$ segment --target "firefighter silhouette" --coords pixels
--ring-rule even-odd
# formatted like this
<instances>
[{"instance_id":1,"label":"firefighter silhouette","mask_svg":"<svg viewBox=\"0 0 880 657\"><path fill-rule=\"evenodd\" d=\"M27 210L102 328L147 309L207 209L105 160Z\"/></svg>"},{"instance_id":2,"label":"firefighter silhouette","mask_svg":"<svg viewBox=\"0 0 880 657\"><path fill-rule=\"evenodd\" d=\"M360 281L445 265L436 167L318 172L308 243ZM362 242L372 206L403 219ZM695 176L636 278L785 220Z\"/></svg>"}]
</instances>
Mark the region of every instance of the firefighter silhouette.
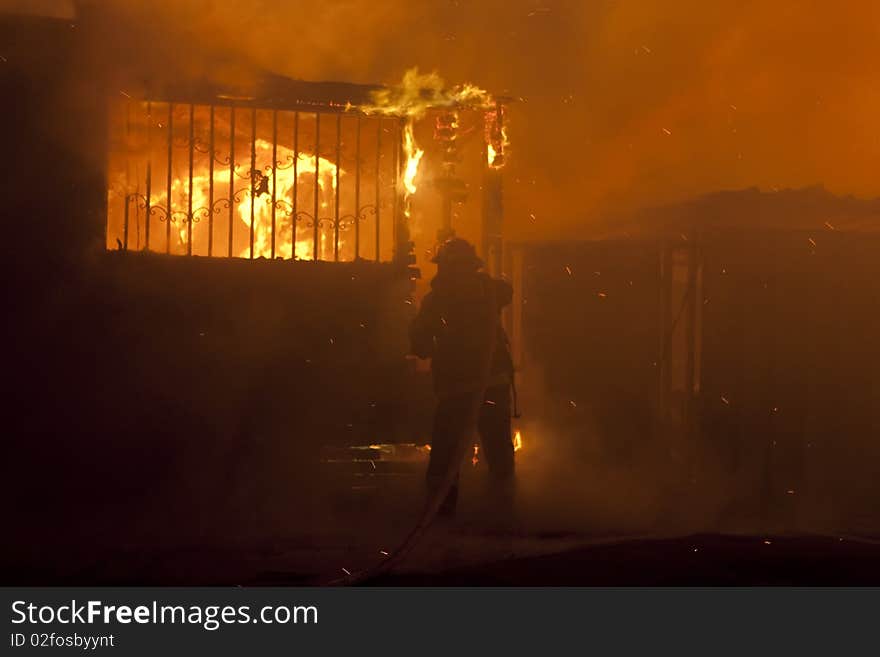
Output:
<instances>
[{"instance_id":1,"label":"firefighter silhouette","mask_svg":"<svg viewBox=\"0 0 880 657\"><path fill-rule=\"evenodd\" d=\"M431 358L434 389L437 398L427 479L429 494L438 489L449 467L460 468L461 463L451 463L458 453L459 441L470 438L472 427L475 395L483 397L477 417L477 427L484 456L489 468L490 490L499 501L510 503L513 491L514 455L511 433L511 391L513 368L507 337L501 325L500 310L512 301L512 288L506 281L495 279L481 271L483 264L470 243L460 238L451 238L442 244L433 260L439 268L410 328L412 353L421 358ZM457 501L458 487L457 478L440 508L440 515L453 515Z\"/></svg>"}]
</instances>

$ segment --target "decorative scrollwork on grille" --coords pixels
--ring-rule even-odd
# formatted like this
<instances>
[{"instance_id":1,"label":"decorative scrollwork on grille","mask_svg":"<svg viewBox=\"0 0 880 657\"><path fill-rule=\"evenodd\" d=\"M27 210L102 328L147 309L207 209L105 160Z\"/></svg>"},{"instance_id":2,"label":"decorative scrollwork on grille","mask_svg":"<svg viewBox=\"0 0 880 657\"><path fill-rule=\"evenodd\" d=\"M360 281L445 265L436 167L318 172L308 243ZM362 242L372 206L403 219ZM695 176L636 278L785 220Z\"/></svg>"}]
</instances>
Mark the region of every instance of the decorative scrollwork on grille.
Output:
<instances>
[{"instance_id":1,"label":"decorative scrollwork on grille","mask_svg":"<svg viewBox=\"0 0 880 657\"><path fill-rule=\"evenodd\" d=\"M202 206L198 208L193 210L191 219L192 223L197 224L203 219L209 219L211 214L211 210L206 206Z\"/></svg>"},{"instance_id":2,"label":"decorative scrollwork on grille","mask_svg":"<svg viewBox=\"0 0 880 657\"><path fill-rule=\"evenodd\" d=\"M218 198L213 201L211 205L211 211L215 214L220 214L222 210L228 210L231 206L230 199L226 198Z\"/></svg>"},{"instance_id":3,"label":"decorative scrollwork on grille","mask_svg":"<svg viewBox=\"0 0 880 657\"><path fill-rule=\"evenodd\" d=\"M284 170L289 169L293 166L294 162L294 157L291 155L287 155L284 161L276 160L275 165L276 170Z\"/></svg>"},{"instance_id":4,"label":"decorative scrollwork on grille","mask_svg":"<svg viewBox=\"0 0 880 657\"><path fill-rule=\"evenodd\" d=\"M157 205L153 205L150 209L150 217L157 217L160 222L165 222L167 218L168 214L166 208L163 206Z\"/></svg>"},{"instance_id":5,"label":"decorative scrollwork on grille","mask_svg":"<svg viewBox=\"0 0 880 657\"><path fill-rule=\"evenodd\" d=\"M344 231L350 228L355 223L357 219L356 215L352 214L347 214L339 217L339 221L338 225L340 231Z\"/></svg>"},{"instance_id":6,"label":"decorative scrollwork on grille","mask_svg":"<svg viewBox=\"0 0 880 657\"><path fill-rule=\"evenodd\" d=\"M286 216L293 216L293 207L291 203L284 199L276 199L274 205L275 209L280 211Z\"/></svg>"},{"instance_id":7,"label":"decorative scrollwork on grille","mask_svg":"<svg viewBox=\"0 0 880 657\"><path fill-rule=\"evenodd\" d=\"M296 214L295 221L299 221L303 222L305 226L310 228L314 227L315 223L314 215L304 211L298 211Z\"/></svg>"},{"instance_id":8,"label":"decorative scrollwork on grille","mask_svg":"<svg viewBox=\"0 0 880 657\"><path fill-rule=\"evenodd\" d=\"M358 221L366 221L369 215L375 216L378 212L378 208L373 204L369 204L361 207L357 214Z\"/></svg>"},{"instance_id":9,"label":"decorative scrollwork on grille","mask_svg":"<svg viewBox=\"0 0 880 657\"><path fill-rule=\"evenodd\" d=\"M181 224L185 224L189 220L189 216L188 212L180 210L172 210L171 215L171 224L178 224L178 220Z\"/></svg>"},{"instance_id":10,"label":"decorative scrollwork on grille","mask_svg":"<svg viewBox=\"0 0 880 657\"><path fill-rule=\"evenodd\" d=\"M210 151L210 144L205 142L204 140L197 136L193 138L193 143L192 143L194 151L205 154Z\"/></svg>"},{"instance_id":11,"label":"decorative scrollwork on grille","mask_svg":"<svg viewBox=\"0 0 880 657\"><path fill-rule=\"evenodd\" d=\"M244 199L250 192L250 188L241 188L235 192L232 197L231 201L237 204L241 203Z\"/></svg>"}]
</instances>

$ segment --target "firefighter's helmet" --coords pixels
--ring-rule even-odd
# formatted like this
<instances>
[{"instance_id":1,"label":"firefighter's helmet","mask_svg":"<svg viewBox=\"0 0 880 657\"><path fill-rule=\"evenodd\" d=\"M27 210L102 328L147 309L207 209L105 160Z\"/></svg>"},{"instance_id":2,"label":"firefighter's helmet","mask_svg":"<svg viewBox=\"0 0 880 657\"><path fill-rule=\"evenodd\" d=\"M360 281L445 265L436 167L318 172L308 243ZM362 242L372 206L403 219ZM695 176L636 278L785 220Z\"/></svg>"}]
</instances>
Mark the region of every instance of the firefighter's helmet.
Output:
<instances>
[{"instance_id":1,"label":"firefighter's helmet","mask_svg":"<svg viewBox=\"0 0 880 657\"><path fill-rule=\"evenodd\" d=\"M438 249L432 261L440 267L464 268L479 269L484 265L483 261L479 258L473 245L466 240L461 238L453 237L442 243Z\"/></svg>"}]
</instances>

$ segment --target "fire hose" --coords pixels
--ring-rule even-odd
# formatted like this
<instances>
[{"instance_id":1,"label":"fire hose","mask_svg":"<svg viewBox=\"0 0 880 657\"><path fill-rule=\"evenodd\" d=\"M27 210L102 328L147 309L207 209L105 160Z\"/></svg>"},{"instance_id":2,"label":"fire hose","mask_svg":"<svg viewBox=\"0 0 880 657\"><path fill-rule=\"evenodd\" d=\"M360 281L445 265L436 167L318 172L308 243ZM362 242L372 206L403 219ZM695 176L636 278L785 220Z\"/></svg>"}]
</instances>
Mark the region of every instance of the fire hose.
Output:
<instances>
[{"instance_id":1,"label":"fire hose","mask_svg":"<svg viewBox=\"0 0 880 657\"><path fill-rule=\"evenodd\" d=\"M353 586L367 581L386 573L405 559L416 546L435 519L440 508L458 478L460 468L477 427L480 409L483 404L485 392L490 380L492 363L497 341L498 307L495 288L490 278L484 281L484 290L488 299L488 321L484 327L486 333L481 343L488 345L478 371L478 387L474 390L467 408L468 413L453 451L453 456L441 481L427 500L419 519L397 548L387 554L384 560L373 566L362 571L327 581L318 582L319 585L340 586Z\"/></svg>"}]
</instances>

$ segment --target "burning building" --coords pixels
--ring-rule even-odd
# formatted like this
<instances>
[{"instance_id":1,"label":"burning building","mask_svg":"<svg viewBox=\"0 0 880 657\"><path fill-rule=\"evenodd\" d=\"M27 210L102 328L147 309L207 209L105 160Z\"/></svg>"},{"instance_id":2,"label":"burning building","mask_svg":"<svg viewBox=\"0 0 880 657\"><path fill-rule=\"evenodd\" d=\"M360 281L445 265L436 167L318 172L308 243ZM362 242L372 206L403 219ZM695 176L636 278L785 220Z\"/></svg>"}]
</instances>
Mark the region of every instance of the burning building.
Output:
<instances>
[{"instance_id":1,"label":"burning building","mask_svg":"<svg viewBox=\"0 0 880 657\"><path fill-rule=\"evenodd\" d=\"M157 500L189 487L194 493L170 524L187 526L204 496L220 495L225 511L288 485L309 487L310 468L322 445L424 440L431 396L427 375L407 359L406 327L413 311L419 270L438 240L458 231L476 239L495 271L501 271L501 167L506 156L505 102L471 86L446 87L436 75L410 74L399 87L293 80L246 67L219 54L158 41L149 26L131 25L98 3L76 3L59 16L4 15L6 92L18 99L5 123L6 141L20 168L6 181L13 204L9 229L22 250L7 262L18 282L12 307L21 319L10 336L22 349L11 365L20 382L14 428L25 463L47 448L60 457L49 474L87 497L94 482L105 482L121 500L150 505L141 492L164 479ZM84 472L72 478L60 463L89 453ZM37 351L40 363L56 363L50 375L28 366ZM126 34L124 50L106 35ZM42 50L32 48L38 40L53 44ZM273 473L250 481L254 470Z\"/></svg>"},{"instance_id":2,"label":"burning building","mask_svg":"<svg viewBox=\"0 0 880 657\"><path fill-rule=\"evenodd\" d=\"M199 82L187 86L121 91L123 98L111 103L106 248L194 256L337 261L409 262L411 204L423 150L415 142L413 121L437 109L435 137L442 150L442 170L435 183L444 199L442 235L452 234L452 205L466 199L466 183L454 175L460 156L457 143L459 114L483 108L486 171L499 170L504 160L503 104L470 86L447 92L437 75L421 76L411 70L399 90L338 83L306 83L265 75L247 96L236 96L230 88ZM484 216L484 250L488 250L489 236L500 237L498 199L492 198ZM488 186L498 188L500 183L487 175Z\"/></svg>"},{"instance_id":3,"label":"burning building","mask_svg":"<svg viewBox=\"0 0 880 657\"><path fill-rule=\"evenodd\" d=\"M553 461L552 484L567 484L556 465L572 466L572 497L551 502L582 512L577 494L589 488L616 512L628 488L642 486L678 516L703 513L708 498L730 507L697 520L727 518L721 527L848 528L876 528L875 381L877 206L812 190L722 193L638 216L598 218L602 188L646 187L620 207L694 191L698 184L716 186L726 170L716 161L710 177L692 176L691 164L733 140L743 109L721 101L708 117L727 116L677 141L700 99L729 93L670 94L675 102L626 116L658 76L651 48L637 47L640 76L577 50L547 48L557 61L531 75L550 90L528 101L535 125L515 205L523 234L564 237L558 242L510 242L504 222L502 183L510 157L508 99L412 69L392 86L294 80L238 58L222 37L188 39L199 24L169 35L167 21L138 21L102 2L12 2L18 12L1 14L6 174L2 179L9 302L10 433L14 458L5 463L14 521L36 535L85 512L100 531L146 539L256 533L309 520L320 486L321 449L368 472L381 471L375 462L391 452L411 464L424 457L432 396L426 373L407 357L407 325L422 291L434 245L454 233L475 241L491 273L511 276L516 296L508 319L530 429L517 425L516 446ZM570 91L565 61L600 61L583 80L609 88L604 127L588 125L589 111ZM794 133L773 142L774 126L762 123L761 171L769 177L792 165ZM498 56L509 70L533 56L525 29ZM528 10L543 22L543 45L555 40L566 13ZM597 486L583 474L589 469L622 471L620 488ZM484 12L492 23L532 20L506 12ZM737 182L752 174L751 165L734 154ZM580 24L571 23L568 44L583 42ZM638 160L639 138L659 159ZM563 451L550 448L560 434L573 438ZM722 57L739 62L742 44ZM748 116L767 115L758 102ZM763 96L763 83L745 96ZM290 42L291 62L302 52Z\"/></svg>"}]
</instances>

